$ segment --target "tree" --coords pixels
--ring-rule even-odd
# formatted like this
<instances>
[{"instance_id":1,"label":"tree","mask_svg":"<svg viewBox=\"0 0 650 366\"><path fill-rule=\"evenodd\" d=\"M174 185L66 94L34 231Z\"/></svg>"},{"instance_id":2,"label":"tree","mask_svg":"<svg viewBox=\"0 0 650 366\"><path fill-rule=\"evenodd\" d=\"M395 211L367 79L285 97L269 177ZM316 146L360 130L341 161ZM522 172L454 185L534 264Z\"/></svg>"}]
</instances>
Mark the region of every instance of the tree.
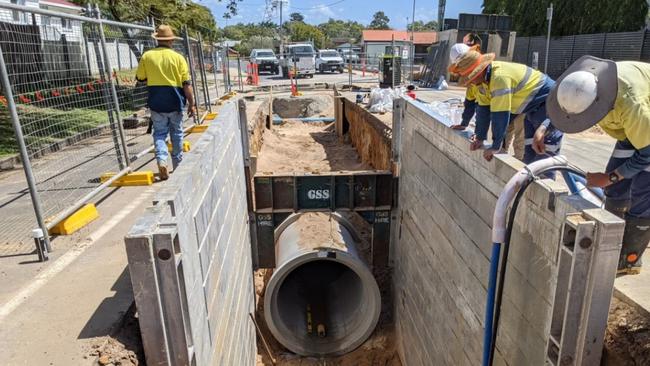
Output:
<instances>
[{"instance_id":1,"label":"tree","mask_svg":"<svg viewBox=\"0 0 650 366\"><path fill-rule=\"evenodd\" d=\"M557 36L580 34L611 32L638 31L645 26L646 14L648 14L648 4L646 0L540 0L536 1L518 0L484 0L483 7L483 14L507 14L513 16L514 30L521 36L532 36L545 35L547 30L546 11L552 1L554 8L552 35Z\"/></svg>"},{"instance_id":2,"label":"tree","mask_svg":"<svg viewBox=\"0 0 650 366\"><path fill-rule=\"evenodd\" d=\"M437 21L430 21L426 23L422 21L416 21L412 23L407 25L407 30L409 31L413 30L417 32L420 31L434 31L438 30L438 25Z\"/></svg>"},{"instance_id":3,"label":"tree","mask_svg":"<svg viewBox=\"0 0 650 366\"><path fill-rule=\"evenodd\" d=\"M318 24L318 28L324 33L324 35L330 39L335 38L344 38L348 39L352 38L356 41L360 41L364 26L356 21L351 21L335 20L331 18L325 23Z\"/></svg>"},{"instance_id":4,"label":"tree","mask_svg":"<svg viewBox=\"0 0 650 366\"><path fill-rule=\"evenodd\" d=\"M290 14L290 21L295 22L304 22L304 16L301 14L297 12L295 12Z\"/></svg>"},{"instance_id":5,"label":"tree","mask_svg":"<svg viewBox=\"0 0 650 366\"><path fill-rule=\"evenodd\" d=\"M273 35L277 30L277 24L270 22L263 22L261 23L247 23L249 24L239 23L234 25L223 27L223 33L224 37L234 40L246 40L252 37L261 36L266 36Z\"/></svg>"},{"instance_id":6,"label":"tree","mask_svg":"<svg viewBox=\"0 0 650 366\"><path fill-rule=\"evenodd\" d=\"M136 22L140 23L148 21L148 17L153 16L157 24L164 23L169 24L178 34L183 25L187 25L190 34L195 35L200 32L207 40L216 40L217 33L216 22L211 12L207 7L191 2L184 4L180 2L160 0L125 1L121 0L71 0L75 3L81 6L94 3L98 4L102 13L117 21L126 22ZM128 40L132 38L126 28L119 28L124 38ZM141 53L132 48L136 57Z\"/></svg>"},{"instance_id":7,"label":"tree","mask_svg":"<svg viewBox=\"0 0 650 366\"><path fill-rule=\"evenodd\" d=\"M275 46L275 42L273 38L268 36L263 36L253 36L237 45L233 48L243 56L248 56L252 49L273 49Z\"/></svg>"},{"instance_id":8,"label":"tree","mask_svg":"<svg viewBox=\"0 0 650 366\"><path fill-rule=\"evenodd\" d=\"M329 39L325 35L320 29L314 26L298 21L295 21L288 23L290 38L292 42L298 42L313 41L316 48L322 48L329 43Z\"/></svg>"},{"instance_id":9,"label":"tree","mask_svg":"<svg viewBox=\"0 0 650 366\"><path fill-rule=\"evenodd\" d=\"M388 16L387 17L383 11L378 11L373 15L373 19L370 24L368 28L373 29L379 29L384 30L391 29L389 25L390 20Z\"/></svg>"}]
</instances>

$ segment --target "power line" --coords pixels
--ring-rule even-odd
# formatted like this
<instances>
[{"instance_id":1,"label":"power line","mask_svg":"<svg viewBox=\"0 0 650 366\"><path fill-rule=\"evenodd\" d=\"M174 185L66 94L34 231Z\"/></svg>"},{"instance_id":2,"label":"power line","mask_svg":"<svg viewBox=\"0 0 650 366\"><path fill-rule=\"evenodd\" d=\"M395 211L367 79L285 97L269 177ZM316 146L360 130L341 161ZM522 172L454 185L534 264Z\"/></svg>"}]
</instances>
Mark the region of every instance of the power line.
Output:
<instances>
[{"instance_id":1,"label":"power line","mask_svg":"<svg viewBox=\"0 0 650 366\"><path fill-rule=\"evenodd\" d=\"M347 0L339 0L328 4L323 4L312 7L307 8L295 7L290 5L289 7L296 10L315 10L325 8L331 6L336 5L345 1Z\"/></svg>"}]
</instances>

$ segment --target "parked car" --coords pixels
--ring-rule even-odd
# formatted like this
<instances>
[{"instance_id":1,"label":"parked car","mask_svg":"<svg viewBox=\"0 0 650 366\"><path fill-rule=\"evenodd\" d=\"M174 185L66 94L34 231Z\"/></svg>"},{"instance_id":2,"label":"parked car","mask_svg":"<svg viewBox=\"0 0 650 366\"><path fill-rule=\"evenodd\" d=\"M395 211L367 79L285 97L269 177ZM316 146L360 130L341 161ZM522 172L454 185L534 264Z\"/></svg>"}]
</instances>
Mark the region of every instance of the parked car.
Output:
<instances>
[{"instance_id":1,"label":"parked car","mask_svg":"<svg viewBox=\"0 0 650 366\"><path fill-rule=\"evenodd\" d=\"M269 72L278 75L279 73L279 62L273 50L269 49L253 49L250 55L250 61L253 63L258 65L258 72L268 71Z\"/></svg>"},{"instance_id":2,"label":"parked car","mask_svg":"<svg viewBox=\"0 0 650 366\"><path fill-rule=\"evenodd\" d=\"M309 43L299 43L295 44L286 45L286 56L280 60L280 65L282 69L283 75L287 79L289 76L289 71L292 71L298 77L303 76L313 78L316 70L315 65L315 51L313 45Z\"/></svg>"},{"instance_id":3,"label":"parked car","mask_svg":"<svg viewBox=\"0 0 650 366\"><path fill-rule=\"evenodd\" d=\"M345 64L350 63L357 64L361 61L360 60L359 54L360 50L346 48L340 50L341 55L343 59Z\"/></svg>"},{"instance_id":4,"label":"parked car","mask_svg":"<svg viewBox=\"0 0 650 366\"><path fill-rule=\"evenodd\" d=\"M343 59L336 50L326 49L322 50L319 50L316 59L316 68L319 73L327 71L343 73L344 69L343 64L344 63Z\"/></svg>"}]
</instances>

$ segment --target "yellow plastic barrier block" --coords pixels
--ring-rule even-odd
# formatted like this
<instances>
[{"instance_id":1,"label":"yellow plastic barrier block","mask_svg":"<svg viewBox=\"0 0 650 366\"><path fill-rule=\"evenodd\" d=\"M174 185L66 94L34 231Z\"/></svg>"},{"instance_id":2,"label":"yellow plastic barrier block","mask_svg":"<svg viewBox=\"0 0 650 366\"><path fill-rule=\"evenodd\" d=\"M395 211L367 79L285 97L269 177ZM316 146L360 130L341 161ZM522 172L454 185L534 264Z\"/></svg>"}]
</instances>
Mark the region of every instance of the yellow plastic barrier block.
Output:
<instances>
[{"instance_id":1,"label":"yellow plastic barrier block","mask_svg":"<svg viewBox=\"0 0 650 366\"><path fill-rule=\"evenodd\" d=\"M57 235L70 235L82 228L100 216L94 204L87 204L49 230L50 234Z\"/></svg>"},{"instance_id":2,"label":"yellow plastic barrier block","mask_svg":"<svg viewBox=\"0 0 650 366\"><path fill-rule=\"evenodd\" d=\"M183 141L182 150L184 152L188 152L191 150L191 146L189 142L190 141ZM170 152L171 151L173 147L170 141L169 143L168 141L167 146Z\"/></svg>"},{"instance_id":3,"label":"yellow plastic barrier block","mask_svg":"<svg viewBox=\"0 0 650 366\"><path fill-rule=\"evenodd\" d=\"M154 173L151 171L140 171L136 172L130 173L119 178L112 183L111 182L111 187L132 186L141 186L152 185L154 181ZM115 173L105 173L100 176L100 181L105 182L115 175Z\"/></svg>"},{"instance_id":4,"label":"yellow plastic barrier block","mask_svg":"<svg viewBox=\"0 0 650 366\"><path fill-rule=\"evenodd\" d=\"M193 126L190 132L193 133L202 133L206 131L209 127L209 124L204 124L202 125L197 125Z\"/></svg>"},{"instance_id":5,"label":"yellow plastic barrier block","mask_svg":"<svg viewBox=\"0 0 650 366\"><path fill-rule=\"evenodd\" d=\"M215 119L218 115L218 113L210 113L205 116L204 120L208 120L210 121Z\"/></svg>"}]
</instances>

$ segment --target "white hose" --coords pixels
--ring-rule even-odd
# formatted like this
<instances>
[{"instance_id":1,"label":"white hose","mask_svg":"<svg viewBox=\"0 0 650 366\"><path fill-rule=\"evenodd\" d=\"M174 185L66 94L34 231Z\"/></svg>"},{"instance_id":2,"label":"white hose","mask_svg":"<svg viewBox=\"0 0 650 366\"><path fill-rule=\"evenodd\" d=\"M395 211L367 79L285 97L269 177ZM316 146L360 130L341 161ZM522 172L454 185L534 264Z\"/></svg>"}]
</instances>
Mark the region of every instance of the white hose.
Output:
<instances>
[{"instance_id":1,"label":"white hose","mask_svg":"<svg viewBox=\"0 0 650 366\"><path fill-rule=\"evenodd\" d=\"M537 175L537 172L553 167L558 167L567 166L567 160L563 155L560 155L536 161L524 167L511 178L506 185L500 195L497 201L493 217L492 238L492 243L504 243L505 239L507 222L507 215L508 207L523 183L532 175Z\"/></svg>"}]
</instances>

